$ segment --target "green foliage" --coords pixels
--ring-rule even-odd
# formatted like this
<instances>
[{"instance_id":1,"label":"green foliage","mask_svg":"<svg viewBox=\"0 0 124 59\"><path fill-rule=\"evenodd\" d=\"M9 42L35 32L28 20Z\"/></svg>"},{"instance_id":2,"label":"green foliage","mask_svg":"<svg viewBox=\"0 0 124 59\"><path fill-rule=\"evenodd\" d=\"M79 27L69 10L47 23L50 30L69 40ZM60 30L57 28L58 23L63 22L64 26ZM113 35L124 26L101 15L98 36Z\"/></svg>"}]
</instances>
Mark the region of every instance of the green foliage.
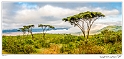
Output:
<instances>
[{"instance_id":1,"label":"green foliage","mask_svg":"<svg viewBox=\"0 0 124 59\"><path fill-rule=\"evenodd\" d=\"M65 37L64 35L64 39L60 41L64 44L68 44L70 42L74 42L84 40L84 38L83 37L79 37L70 35L66 35Z\"/></svg>"},{"instance_id":2,"label":"green foliage","mask_svg":"<svg viewBox=\"0 0 124 59\"><path fill-rule=\"evenodd\" d=\"M20 36L2 36L2 50L4 50L6 52L13 54L27 54L42 53L38 51L41 49L46 49L44 50L40 50L45 53L49 52L52 53L70 54L121 54L122 52L122 32L121 30L114 32L115 31L105 30L103 31L99 34L92 35L92 36L90 35L88 40L85 40L84 37L80 36L76 36L69 34L46 34L46 38L45 40L39 36L43 35L41 34L34 34L34 38L35 37L32 41L31 36L32 35ZM52 44L54 44L58 46L57 48L53 46L55 50L56 49L58 50L54 51L50 46ZM53 52L50 52L51 50ZM48 51L49 49L50 51Z\"/></svg>"},{"instance_id":3,"label":"green foliage","mask_svg":"<svg viewBox=\"0 0 124 59\"><path fill-rule=\"evenodd\" d=\"M31 39L26 39L25 42L27 44L33 45L34 43L35 42Z\"/></svg>"},{"instance_id":4,"label":"green foliage","mask_svg":"<svg viewBox=\"0 0 124 59\"><path fill-rule=\"evenodd\" d=\"M122 54L122 46L121 42L118 42L114 44L108 43L110 44L106 44L104 45L105 49L105 54Z\"/></svg>"},{"instance_id":5,"label":"green foliage","mask_svg":"<svg viewBox=\"0 0 124 59\"><path fill-rule=\"evenodd\" d=\"M42 47L45 48L49 48L50 47L50 43L46 43L45 42L41 43Z\"/></svg>"},{"instance_id":6,"label":"green foliage","mask_svg":"<svg viewBox=\"0 0 124 59\"><path fill-rule=\"evenodd\" d=\"M117 41L121 41L122 39L122 34L121 33L123 32L120 31L116 32L108 30L105 30L101 31L101 34L95 35L95 38L100 40L97 41L104 43L113 43L113 44L117 42Z\"/></svg>"},{"instance_id":7,"label":"green foliage","mask_svg":"<svg viewBox=\"0 0 124 59\"><path fill-rule=\"evenodd\" d=\"M63 44L62 49L61 47L60 53L63 53L67 52L68 54L72 54L74 52L72 52L74 47L73 46L72 44Z\"/></svg>"},{"instance_id":8,"label":"green foliage","mask_svg":"<svg viewBox=\"0 0 124 59\"><path fill-rule=\"evenodd\" d=\"M35 51L34 48L30 47L32 45L28 45L25 41L21 40L7 39L8 40L4 39L2 42L3 51L4 50L7 52L14 53L12 54L25 53L23 54L27 53L31 53ZM29 49L28 51L26 50Z\"/></svg>"},{"instance_id":9,"label":"green foliage","mask_svg":"<svg viewBox=\"0 0 124 59\"><path fill-rule=\"evenodd\" d=\"M25 45L22 51L23 51L24 54L28 54L36 52L33 46L31 45Z\"/></svg>"}]
</instances>

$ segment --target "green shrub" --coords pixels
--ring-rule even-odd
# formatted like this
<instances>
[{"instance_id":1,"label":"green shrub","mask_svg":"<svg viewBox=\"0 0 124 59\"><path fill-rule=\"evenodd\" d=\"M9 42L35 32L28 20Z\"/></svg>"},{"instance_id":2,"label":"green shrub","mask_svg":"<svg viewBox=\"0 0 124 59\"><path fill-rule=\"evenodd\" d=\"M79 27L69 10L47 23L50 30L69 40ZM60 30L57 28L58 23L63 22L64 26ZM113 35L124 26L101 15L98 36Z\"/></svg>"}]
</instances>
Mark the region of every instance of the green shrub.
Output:
<instances>
[{"instance_id":1,"label":"green shrub","mask_svg":"<svg viewBox=\"0 0 124 59\"><path fill-rule=\"evenodd\" d=\"M50 47L50 43L48 43L42 42L41 44L43 48L49 48Z\"/></svg>"},{"instance_id":2,"label":"green shrub","mask_svg":"<svg viewBox=\"0 0 124 59\"><path fill-rule=\"evenodd\" d=\"M67 44L63 44L61 50L60 48L60 53L61 53L74 54L76 53L76 50L80 44L77 40L77 43L71 42L70 42Z\"/></svg>"},{"instance_id":3,"label":"green shrub","mask_svg":"<svg viewBox=\"0 0 124 59\"><path fill-rule=\"evenodd\" d=\"M23 49L24 53L25 54L29 54L35 52L36 52L36 51L32 45L25 45Z\"/></svg>"},{"instance_id":4,"label":"green shrub","mask_svg":"<svg viewBox=\"0 0 124 59\"><path fill-rule=\"evenodd\" d=\"M114 44L111 43L107 44L104 45L105 49L105 54L121 54L122 52L122 46L121 42L117 42Z\"/></svg>"},{"instance_id":5,"label":"green shrub","mask_svg":"<svg viewBox=\"0 0 124 59\"><path fill-rule=\"evenodd\" d=\"M27 44L31 44L32 46L34 43L35 42L31 39L29 39L25 40L26 45Z\"/></svg>"},{"instance_id":6,"label":"green shrub","mask_svg":"<svg viewBox=\"0 0 124 59\"><path fill-rule=\"evenodd\" d=\"M104 47L102 46L96 45L92 42L88 41L87 43L83 42L81 44L79 47L79 54L104 54L103 49L104 51Z\"/></svg>"},{"instance_id":7,"label":"green shrub","mask_svg":"<svg viewBox=\"0 0 124 59\"><path fill-rule=\"evenodd\" d=\"M42 47L43 46L39 43L35 43L34 46L34 47L38 49Z\"/></svg>"}]
</instances>

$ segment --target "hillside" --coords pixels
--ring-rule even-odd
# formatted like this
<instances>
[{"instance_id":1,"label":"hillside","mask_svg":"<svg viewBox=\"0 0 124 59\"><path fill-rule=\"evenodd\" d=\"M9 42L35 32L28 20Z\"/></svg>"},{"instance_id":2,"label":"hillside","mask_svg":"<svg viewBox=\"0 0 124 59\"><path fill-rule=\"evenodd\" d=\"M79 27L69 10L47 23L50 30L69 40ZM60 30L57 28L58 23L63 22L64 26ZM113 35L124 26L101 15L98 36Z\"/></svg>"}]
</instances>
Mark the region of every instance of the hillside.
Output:
<instances>
[{"instance_id":1,"label":"hillside","mask_svg":"<svg viewBox=\"0 0 124 59\"><path fill-rule=\"evenodd\" d=\"M122 26L109 26L105 27L97 31L98 32L100 32L106 29L113 31L115 31L122 30Z\"/></svg>"},{"instance_id":2,"label":"hillside","mask_svg":"<svg viewBox=\"0 0 124 59\"><path fill-rule=\"evenodd\" d=\"M96 34L101 32L102 31L106 29L113 31L115 31L122 30L122 26L118 26L114 25L115 26L107 26L99 30L96 30L90 31L90 35ZM76 34L81 34L83 32L76 32L78 33L73 33Z\"/></svg>"}]
</instances>

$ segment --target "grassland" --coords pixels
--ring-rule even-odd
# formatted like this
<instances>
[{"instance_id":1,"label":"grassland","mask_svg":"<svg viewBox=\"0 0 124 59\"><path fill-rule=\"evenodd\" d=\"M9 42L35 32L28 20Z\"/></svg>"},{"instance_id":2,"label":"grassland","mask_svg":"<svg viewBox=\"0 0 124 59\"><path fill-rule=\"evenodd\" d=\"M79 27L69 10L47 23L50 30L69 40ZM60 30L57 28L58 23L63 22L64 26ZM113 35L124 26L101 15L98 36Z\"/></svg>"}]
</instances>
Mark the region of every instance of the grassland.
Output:
<instances>
[{"instance_id":1,"label":"grassland","mask_svg":"<svg viewBox=\"0 0 124 59\"><path fill-rule=\"evenodd\" d=\"M90 35L89 39L86 39L82 36L76 36L69 34L46 34L45 38L42 37L42 34L34 34L34 38L32 40L31 35L10 36L2 36L2 54L122 54L122 31L120 30L115 32L113 31L105 30L107 31L102 31L102 32L98 34Z\"/></svg>"}]
</instances>

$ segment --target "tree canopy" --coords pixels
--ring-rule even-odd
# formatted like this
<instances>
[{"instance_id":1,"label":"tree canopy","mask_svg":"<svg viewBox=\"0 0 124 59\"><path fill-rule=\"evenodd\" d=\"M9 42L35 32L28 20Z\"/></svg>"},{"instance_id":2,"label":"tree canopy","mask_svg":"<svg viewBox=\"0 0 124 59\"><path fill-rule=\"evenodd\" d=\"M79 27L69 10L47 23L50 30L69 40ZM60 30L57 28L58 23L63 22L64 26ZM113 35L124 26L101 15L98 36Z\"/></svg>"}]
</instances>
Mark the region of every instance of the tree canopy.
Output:
<instances>
[{"instance_id":1,"label":"tree canopy","mask_svg":"<svg viewBox=\"0 0 124 59\"><path fill-rule=\"evenodd\" d=\"M71 25L73 25L75 26L73 27L78 26L84 35L85 38L85 29L84 25L86 25L83 23L86 23L87 27L87 37L88 39L90 29L91 29L92 24L93 26L94 21L95 21L100 18L103 17L105 17L105 15L100 12L95 12L85 11L87 12L82 12L78 14L61 19L66 22L68 21Z\"/></svg>"}]
</instances>

